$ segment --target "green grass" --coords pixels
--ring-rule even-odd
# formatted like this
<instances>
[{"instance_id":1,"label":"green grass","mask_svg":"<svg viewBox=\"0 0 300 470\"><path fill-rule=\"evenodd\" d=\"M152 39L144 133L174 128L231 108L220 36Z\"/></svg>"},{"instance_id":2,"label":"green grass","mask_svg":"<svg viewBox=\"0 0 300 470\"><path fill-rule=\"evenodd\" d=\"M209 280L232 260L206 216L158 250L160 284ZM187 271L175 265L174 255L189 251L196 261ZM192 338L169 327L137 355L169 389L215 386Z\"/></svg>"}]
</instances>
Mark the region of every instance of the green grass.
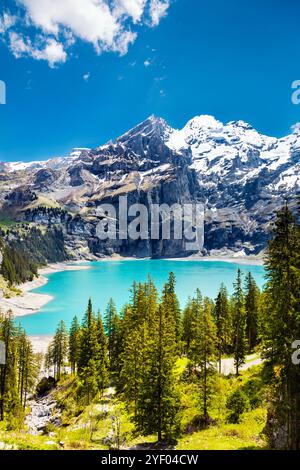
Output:
<instances>
[{"instance_id":1,"label":"green grass","mask_svg":"<svg viewBox=\"0 0 300 470\"><path fill-rule=\"evenodd\" d=\"M3 230L11 228L17 225L18 223L17 221L8 215L2 214L0 214L0 228L5 229Z\"/></svg>"},{"instance_id":2,"label":"green grass","mask_svg":"<svg viewBox=\"0 0 300 470\"><path fill-rule=\"evenodd\" d=\"M241 423L237 424L228 424L224 423L220 425L210 427L208 429L196 432L190 435L186 435L180 438L176 447L179 450L231 450L254 449L265 448L266 444L261 434L265 425L266 417L266 411L263 407L257 409L245 414Z\"/></svg>"},{"instance_id":3,"label":"green grass","mask_svg":"<svg viewBox=\"0 0 300 470\"><path fill-rule=\"evenodd\" d=\"M37 436L29 434L25 431L0 431L0 438L1 448L4 450L55 450L59 449L59 444L53 441L53 439L48 436Z\"/></svg>"},{"instance_id":4,"label":"green grass","mask_svg":"<svg viewBox=\"0 0 300 470\"><path fill-rule=\"evenodd\" d=\"M51 208L59 208L60 206L57 202L51 199L44 196L39 195L38 198L29 205L28 204L27 209L34 209L38 207Z\"/></svg>"}]
</instances>

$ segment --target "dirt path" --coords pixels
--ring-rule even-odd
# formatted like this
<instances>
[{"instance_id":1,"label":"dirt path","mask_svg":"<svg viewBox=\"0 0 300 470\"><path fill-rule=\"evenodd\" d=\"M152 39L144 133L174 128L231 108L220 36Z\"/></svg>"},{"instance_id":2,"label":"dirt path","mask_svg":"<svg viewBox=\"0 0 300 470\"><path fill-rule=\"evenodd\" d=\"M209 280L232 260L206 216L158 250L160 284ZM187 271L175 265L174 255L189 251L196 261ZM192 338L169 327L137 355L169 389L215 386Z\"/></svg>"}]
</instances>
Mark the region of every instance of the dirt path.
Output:
<instances>
[{"instance_id":1,"label":"dirt path","mask_svg":"<svg viewBox=\"0 0 300 470\"><path fill-rule=\"evenodd\" d=\"M235 372L234 359L232 358L231 358L222 359L221 373L224 375L234 374ZM244 371L253 366L258 365L262 363L262 359L255 354L251 354L253 355L248 355L246 358L246 363L240 367L240 371Z\"/></svg>"}]
</instances>

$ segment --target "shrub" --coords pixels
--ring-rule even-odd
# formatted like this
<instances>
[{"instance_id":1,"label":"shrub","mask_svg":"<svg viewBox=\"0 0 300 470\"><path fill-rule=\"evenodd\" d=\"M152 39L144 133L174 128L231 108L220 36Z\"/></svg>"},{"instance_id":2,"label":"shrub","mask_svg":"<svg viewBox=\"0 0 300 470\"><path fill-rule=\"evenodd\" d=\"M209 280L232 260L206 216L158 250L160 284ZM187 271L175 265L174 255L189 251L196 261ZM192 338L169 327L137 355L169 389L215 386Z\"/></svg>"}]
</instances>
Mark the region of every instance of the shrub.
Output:
<instances>
[{"instance_id":1,"label":"shrub","mask_svg":"<svg viewBox=\"0 0 300 470\"><path fill-rule=\"evenodd\" d=\"M231 423L238 423L240 422L240 418L242 414L250 409L250 404L248 396L243 392L241 390L237 390L231 394L227 400L226 405L227 407L231 412L227 420Z\"/></svg>"}]
</instances>

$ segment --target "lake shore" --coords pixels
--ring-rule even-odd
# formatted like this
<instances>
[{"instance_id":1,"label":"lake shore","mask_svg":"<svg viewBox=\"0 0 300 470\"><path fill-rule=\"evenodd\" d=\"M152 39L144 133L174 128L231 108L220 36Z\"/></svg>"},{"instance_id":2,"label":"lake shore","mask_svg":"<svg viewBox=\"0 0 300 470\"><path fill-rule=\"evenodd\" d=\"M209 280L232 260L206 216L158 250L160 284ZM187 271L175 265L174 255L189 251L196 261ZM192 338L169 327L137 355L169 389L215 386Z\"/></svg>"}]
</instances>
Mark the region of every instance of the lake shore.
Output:
<instances>
[{"instance_id":1,"label":"lake shore","mask_svg":"<svg viewBox=\"0 0 300 470\"><path fill-rule=\"evenodd\" d=\"M82 264L79 262L69 263L71 262L64 262L58 263L49 264L47 267L40 269L38 277L33 280L20 285L19 288L23 294L9 298L0 298L0 309L4 312L11 310L15 317L19 317L36 313L53 299L53 297L47 294L42 294L31 292L33 290L43 286L49 281L46 275L63 271L73 271L86 269L90 269L90 266Z\"/></svg>"},{"instance_id":2,"label":"lake shore","mask_svg":"<svg viewBox=\"0 0 300 470\"><path fill-rule=\"evenodd\" d=\"M193 261L214 262L218 262L235 263L243 265L251 265L263 266L264 262L264 258L246 257L239 257L217 256L203 256L205 257L197 256L190 256L192 257L180 258L174 258L169 260L176 261Z\"/></svg>"},{"instance_id":3,"label":"lake shore","mask_svg":"<svg viewBox=\"0 0 300 470\"><path fill-rule=\"evenodd\" d=\"M188 257L166 258L157 258L160 260L185 262L188 261L197 261L214 262L218 262L235 263L245 265L253 265L262 266L264 263L264 258L261 256L242 256L240 255L236 256L232 255L232 256L226 254L222 255L215 255L203 256L196 254ZM109 257L104 257L95 261L99 262L104 261L120 261L133 260L140 261L153 259L149 257L145 258L125 257L115 254Z\"/></svg>"}]
</instances>

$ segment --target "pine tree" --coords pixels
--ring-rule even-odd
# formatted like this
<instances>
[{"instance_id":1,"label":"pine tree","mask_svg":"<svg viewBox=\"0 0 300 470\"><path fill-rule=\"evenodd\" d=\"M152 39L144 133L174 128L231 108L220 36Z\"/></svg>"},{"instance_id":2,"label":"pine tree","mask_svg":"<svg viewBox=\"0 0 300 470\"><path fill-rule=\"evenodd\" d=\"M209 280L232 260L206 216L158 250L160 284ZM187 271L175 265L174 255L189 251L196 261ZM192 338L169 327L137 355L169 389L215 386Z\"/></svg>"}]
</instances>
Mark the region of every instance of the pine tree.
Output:
<instances>
[{"instance_id":1,"label":"pine tree","mask_svg":"<svg viewBox=\"0 0 300 470\"><path fill-rule=\"evenodd\" d=\"M230 309L227 290L224 284L222 284L216 300L215 305L214 313L216 324L217 329L218 347L219 373L221 373L222 359L222 355L230 352L232 329Z\"/></svg>"},{"instance_id":2,"label":"pine tree","mask_svg":"<svg viewBox=\"0 0 300 470\"><path fill-rule=\"evenodd\" d=\"M178 354L178 350L176 340L176 319L174 315L170 321L170 313L166 307L166 303L162 302L158 308L155 318L152 319L152 327L146 339L145 367L141 378L140 391L138 397L136 421L139 429L146 434L156 432L158 437L158 441L165 440L171 443L175 439L179 431L179 422L180 402L179 397L176 391L176 380L174 374L174 367Z\"/></svg>"},{"instance_id":3,"label":"pine tree","mask_svg":"<svg viewBox=\"0 0 300 470\"><path fill-rule=\"evenodd\" d=\"M245 363L245 359L247 347L246 336L246 319L245 306L244 295L242 285L242 274L240 268L237 274L237 278L234 287L234 293L232 299L232 310L233 332L233 342L234 362L236 370L236 375L239 375L239 367Z\"/></svg>"},{"instance_id":4,"label":"pine tree","mask_svg":"<svg viewBox=\"0 0 300 470\"><path fill-rule=\"evenodd\" d=\"M185 307L183 311L182 326L182 339L184 346L184 352L187 353L190 349L191 343L193 339L194 335L192 334L194 333L193 328L194 313L193 304L193 299L189 298Z\"/></svg>"},{"instance_id":5,"label":"pine tree","mask_svg":"<svg viewBox=\"0 0 300 470\"><path fill-rule=\"evenodd\" d=\"M41 359L39 355L34 355L31 343L22 329L15 326L12 313L10 311L4 315L0 314L0 340L4 342L5 348L5 363L0 366L0 420L5 419L9 428L14 428L23 424L23 420L25 416L24 411L26 407L27 399L29 392L32 392L37 381L41 363Z\"/></svg>"},{"instance_id":6,"label":"pine tree","mask_svg":"<svg viewBox=\"0 0 300 470\"><path fill-rule=\"evenodd\" d=\"M120 352L121 328L121 323L120 318L118 315L116 307L113 299L110 299L104 315L104 323L105 329L108 339L108 347L109 363L110 369L112 373L116 373L119 369L119 362L120 358L119 356Z\"/></svg>"},{"instance_id":7,"label":"pine tree","mask_svg":"<svg viewBox=\"0 0 300 470\"><path fill-rule=\"evenodd\" d=\"M72 374L75 374L76 372L80 349L80 326L78 320L79 319L75 316L72 321L69 334L69 362L70 360Z\"/></svg>"},{"instance_id":8,"label":"pine tree","mask_svg":"<svg viewBox=\"0 0 300 470\"><path fill-rule=\"evenodd\" d=\"M92 302L89 298L87 309L83 319L81 328L80 345L80 352L78 362L78 370L79 376L84 368L88 366L89 360L98 358L99 352L99 348L97 332L97 324L95 316L93 312Z\"/></svg>"},{"instance_id":9,"label":"pine tree","mask_svg":"<svg viewBox=\"0 0 300 470\"><path fill-rule=\"evenodd\" d=\"M109 363L107 347L107 336L106 338L103 322L99 312L97 319L97 336L99 351L98 357L96 357L96 363L98 379L98 388L103 395L104 388L108 386L109 381L109 376L108 371L109 367Z\"/></svg>"},{"instance_id":10,"label":"pine tree","mask_svg":"<svg viewBox=\"0 0 300 470\"><path fill-rule=\"evenodd\" d=\"M94 359L90 358L86 366L83 367L80 371L80 377L83 385L82 389L83 393L86 398L88 405L95 398L99 390L98 373L96 362Z\"/></svg>"},{"instance_id":11,"label":"pine tree","mask_svg":"<svg viewBox=\"0 0 300 470\"><path fill-rule=\"evenodd\" d=\"M23 391L23 408L26 409L27 401L29 394L34 391L38 381L42 363L43 359L43 354L39 353L34 353L31 341L27 337L27 342L25 352L25 357L23 378L24 382Z\"/></svg>"},{"instance_id":12,"label":"pine tree","mask_svg":"<svg viewBox=\"0 0 300 470\"><path fill-rule=\"evenodd\" d=\"M169 315L170 318L173 317L175 328L175 337L179 347L180 347L180 343L182 335L181 313L179 301L176 294L175 290L176 284L176 279L174 273L170 272L168 280L164 287L162 297L162 303L167 315Z\"/></svg>"},{"instance_id":13,"label":"pine tree","mask_svg":"<svg viewBox=\"0 0 300 470\"><path fill-rule=\"evenodd\" d=\"M259 314L259 299L260 293L255 281L251 273L249 272L246 278L245 287L246 294L245 295L245 301L246 323L246 336L248 342L249 352L253 351L254 347L258 345L258 336Z\"/></svg>"},{"instance_id":14,"label":"pine tree","mask_svg":"<svg viewBox=\"0 0 300 470\"><path fill-rule=\"evenodd\" d=\"M270 411L270 418L267 426L270 430L270 444L274 445L274 437L280 433L285 439L284 448L300 450L300 378L299 365L293 364L292 347L294 341L300 339L300 229L287 205L277 214L277 219L274 225L274 236L269 244L266 261L267 279L266 298L265 307L267 311L266 319L267 323L264 333L264 344L267 363L272 372L273 394L273 405Z\"/></svg>"},{"instance_id":15,"label":"pine tree","mask_svg":"<svg viewBox=\"0 0 300 470\"><path fill-rule=\"evenodd\" d=\"M150 320L148 315L146 291L146 285L134 283L132 292L131 304L125 310L123 322L124 347L120 358L122 366L118 388L122 387L126 399L128 403L133 402L134 416L137 417L137 406L140 390L140 386L145 367L146 336L149 329Z\"/></svg>"},{"instance_id":16,"label":"pine tree","mask_svg":"<svg viewBox=\"0 0 300 470\"><path fill-rule=\"evenodd\" d=\"M124 350L121 356L122 367L120 377L118 384L118 390L122 389L125 398L128 404L133 403L133 408L134 416L136 419L138 412L138 400L141 387L142 378L144 350L145 345L141 343L141 326L129 329L127 322L125 337ZM131 315L131 310L127 308L127 316Z\"/></svg>"},{"instance_id":17,"label":"pine tree","mask_svg":"<svg viewBox=\"0 0 300 470\"><path fill-rule=\"evenodd\" d=\"M17 331L13 321L13 316L11 310L7 314L1 317L0 340L4 342L5 350L5 364L1 365L0 384L0 422L4 419L5 414L12 415L16 407L18 407L19 403L17 384L17 352L15 339Z\"/></svg>"},{"instance_id":18,"label":"pine tree","mask_svg":"<svg viewBox=\"0 0 300 470\"><path fill-rule=\"evenodd\" d=\"M31 342L27 337L24 331L19 328L18 331L16 341L18 364L18 386L19 398L22 405L25 410L26 407L28 394L33 391L35 386L38 379L41 363L41 358L38 354L34 354Z\"/></svg>"},{"instance_id":19,"label":"pine tree","mask_svg":"<svg viewBox=\"0 0 300 470\"><path fill-rule=\"evenodd\" d=\"M26 336L25 332L19 327L17 334L17 346L18 368L18 391L21 403L26 402L26 398L24 398L26 386L26 372L28 360L29 350L29 345Z\"/></svg>"},{"instance_id":20,"label":"pine tree","mask_svg":"<svg viewBox=\"0 0 300 470\"><path fill-rule=\"evenodd\" d=\"M158 293L152 281L149 277L146 284L134 284L132 291L131 304L126 307L123 316L123 339L124 349L121 355L122 369L121 373L122 391L130 409L133 405L134 419L138 429L144 434L151 432L157 432L159 440L163 439L172 440L178 432L178 413L180 406L179 400L175 388L175 379L173 370L178 354L178 349L176 341L176 317L171 307L174 292L172 286L170 290L165 286L161 305L158 307Z\"/></svg>"},{"instance_id":21,"label":"pine tree","mask_svg":"<svg viewBox=\"0 0 300 470\"><path fill-rule=\"evenodd\" d=\"M114 340L110 366L111 376L117 387L120 381L120 377L122 366L121 359L124 349L124 324L122 316L117 315L115 322Z\"/></svg>"},{"instance_id":22,"label":"pine tree","mask_svg":"<svg viewBox=\"0 0 300 470\"><path fill-rule=\"evenodd\" d=\"M207 425L209 421L208 407L212 391L212 378L214 374L214 365L217 355L217 330L213 318L213 306L211 301L205 297L203 305L197 304L198 311L193 324L194 334L194 338L191 345L189 357L194 369L199 377L201 409L204 424Z\"/></svg>"},{"instance_id":23,"label":"pine tree","mask_svg":"<svg viewBox=\"0 0 300 470\"><path fill-rule=\"evenodd\" d=\"M49 347L49 357L51 358L51 362L54 367L54 374L57 380L60 380L61 376L61 370L66 361L67 356L68 352L68 334L66 326L63 320L62 320L57 327L56 332L52 341Z\"/></svg>"},{"instance_id":24,"label":"pine tree","mask_svg":"<svg viewBox=\"0 0 300 470\"><path fill-rule=\"evenodd\" d=\"M89 402L100 390L101 394L108 383L108 373L107 369L108 365L108 360L106 338L103 324L100 314L96 320L96 318L93 312L92 302L89 298L88 306L82 322L80 341L80 349L78 361L78 373L83 385L83 390L86 394Z\"/></svg>"}]
</instances>

